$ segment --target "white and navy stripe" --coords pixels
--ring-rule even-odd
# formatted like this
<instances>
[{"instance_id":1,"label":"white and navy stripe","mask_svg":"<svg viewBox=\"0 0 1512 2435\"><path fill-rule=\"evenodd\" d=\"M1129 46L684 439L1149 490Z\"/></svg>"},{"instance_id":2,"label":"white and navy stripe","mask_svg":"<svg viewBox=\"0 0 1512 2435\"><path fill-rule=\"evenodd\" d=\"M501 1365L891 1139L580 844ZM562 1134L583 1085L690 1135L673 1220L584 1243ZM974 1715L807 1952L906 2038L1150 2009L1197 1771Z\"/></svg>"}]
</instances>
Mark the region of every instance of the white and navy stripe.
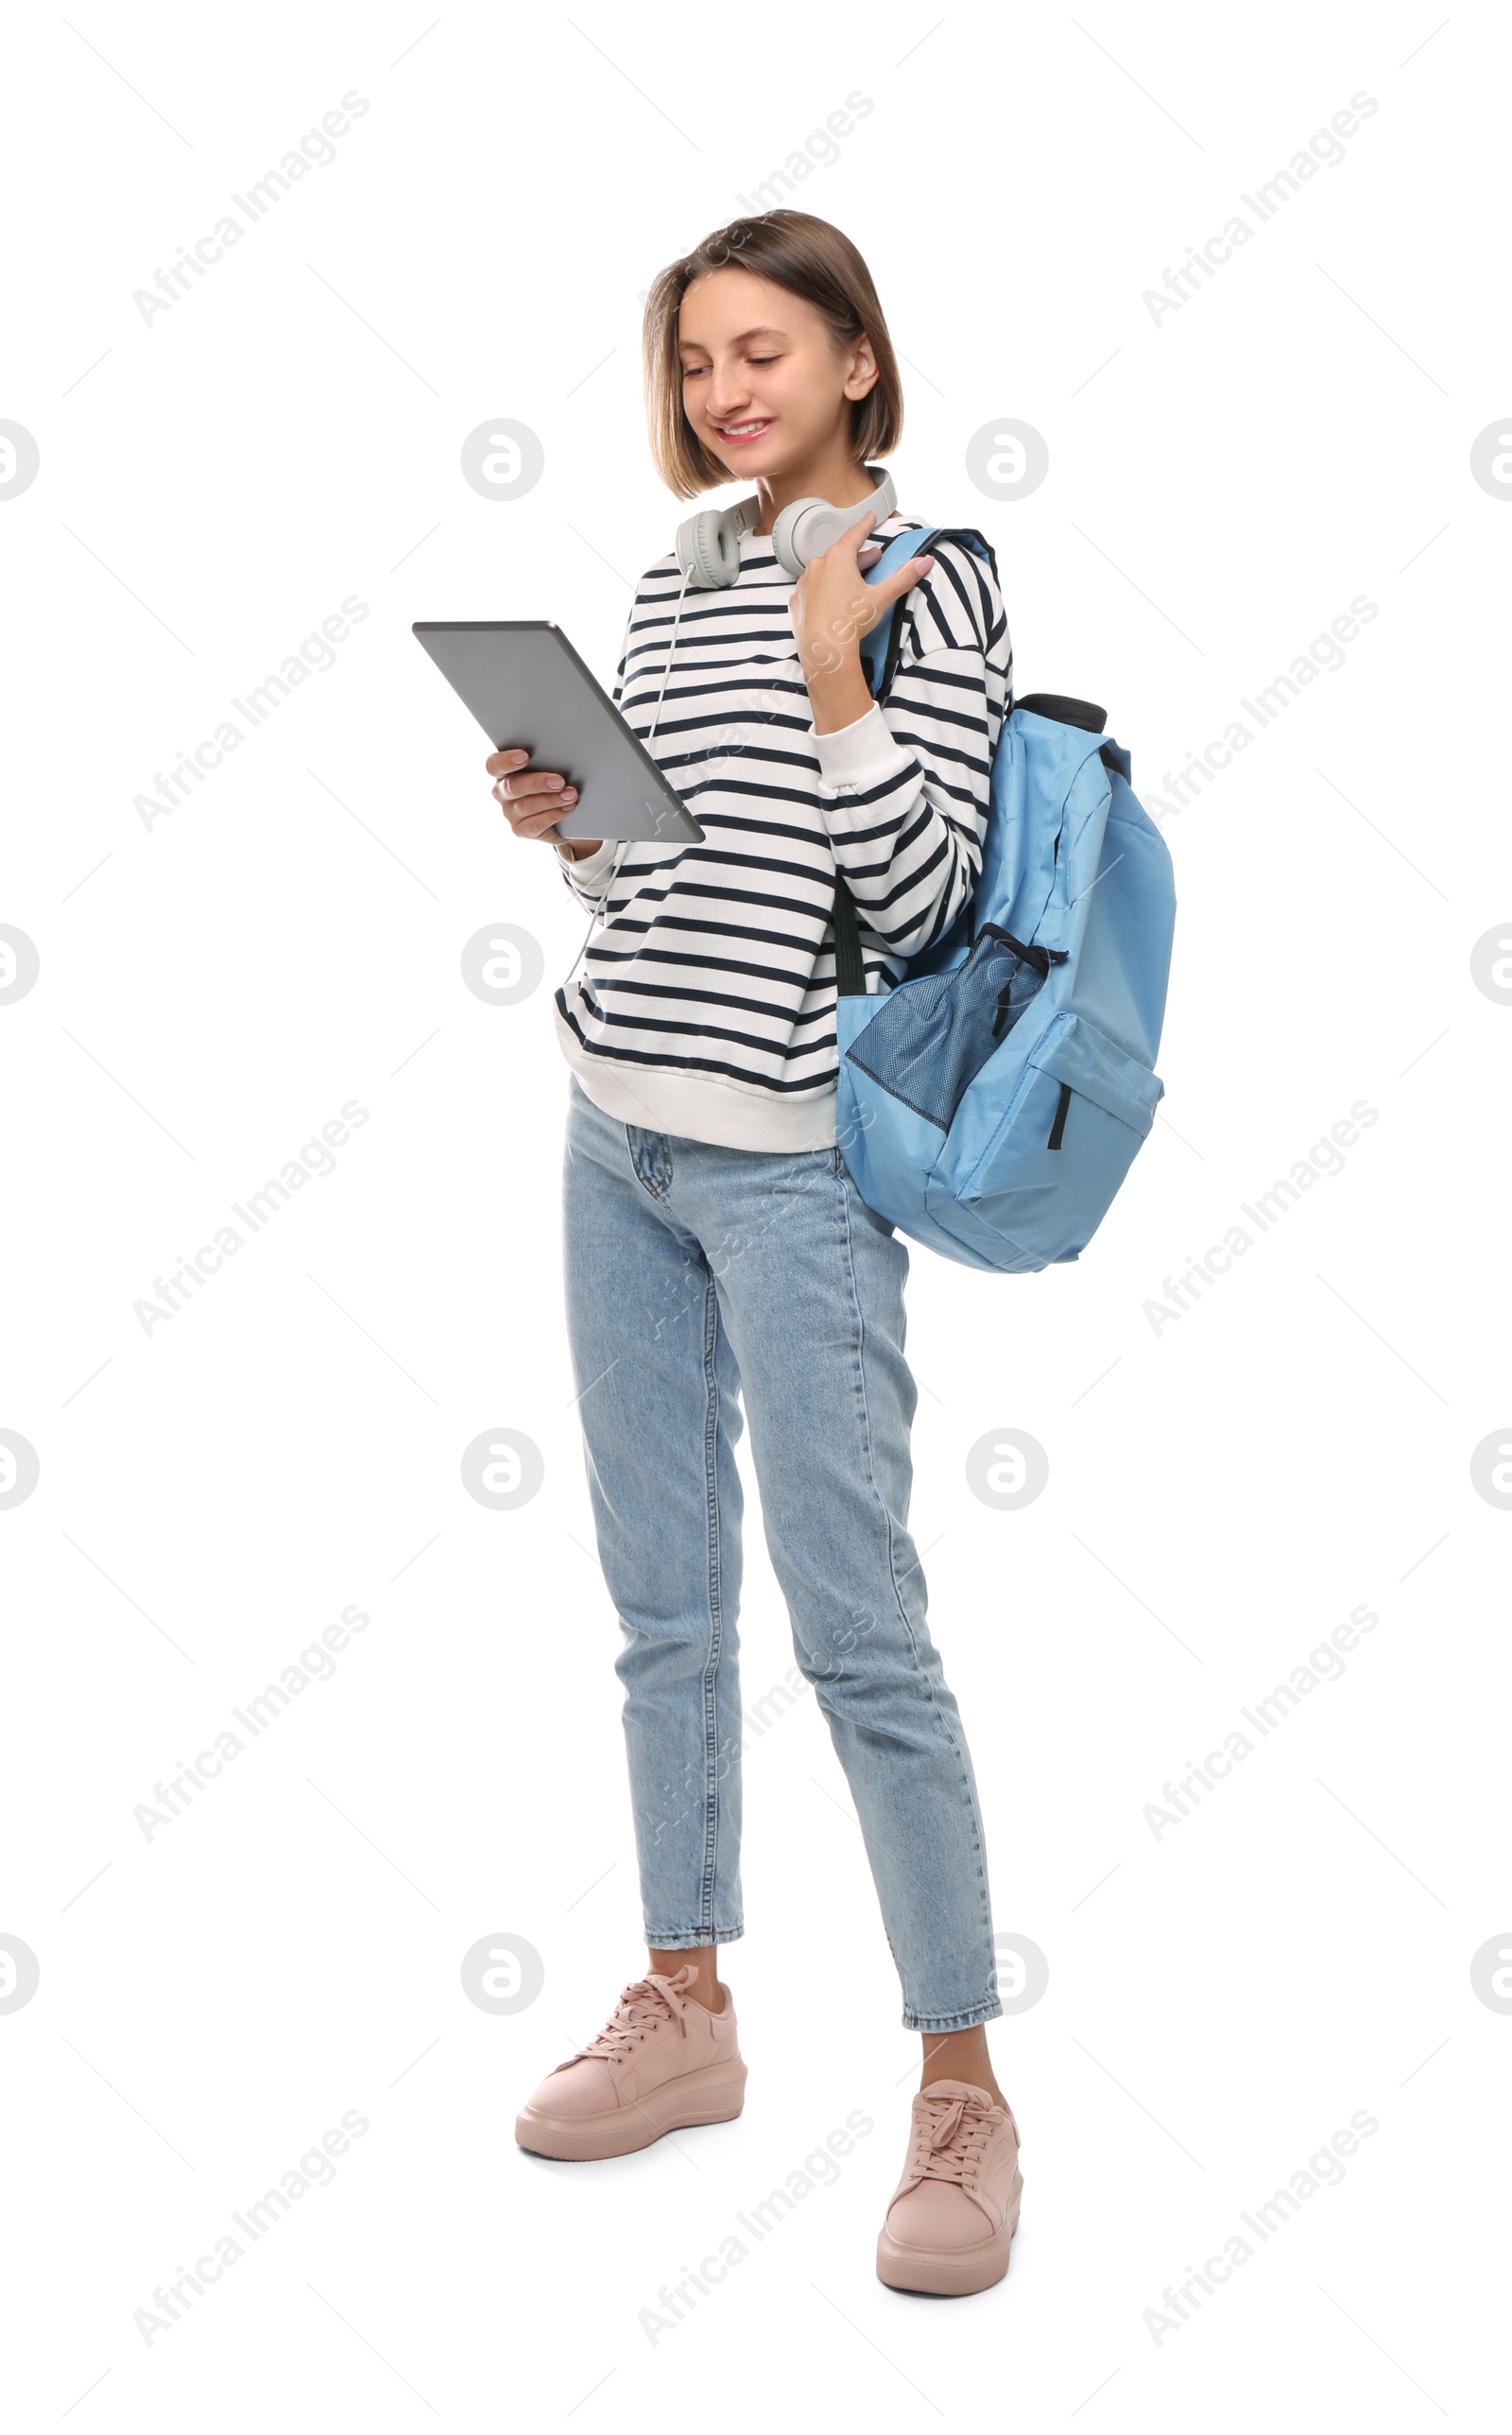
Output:
<instances>
[{"instance_id":1,"label":"white and navy stripe","mask_svg":"<svg viewBox=\"0 0 1512 2435\"><path fill-rule=\"evenodd\" d=\"M666 660L683 579L674 552L645 572L629 617L613 698L705 831L703 843L625 845L603 923L586 953L581 979L555 992L558 1038L589 1097L626 1121L747 1148L823 1148L835 1141L835 972L831 920L837 866L855 903L868 987L893 979L957 917L980 872L992 756L1012 694L1011 642L992 571L961 543L938 544L933 572L899 603L902 649L887 700L842 731L816 736L787 605L792 586L766 537L742 536L738 581L727 589L685 592L669 672ZM610 841L594 855L560 868L583 905L597 905L617 848ZM883 541L921 526L894 514L875 529Z\"/></svg>"}]
</instances>

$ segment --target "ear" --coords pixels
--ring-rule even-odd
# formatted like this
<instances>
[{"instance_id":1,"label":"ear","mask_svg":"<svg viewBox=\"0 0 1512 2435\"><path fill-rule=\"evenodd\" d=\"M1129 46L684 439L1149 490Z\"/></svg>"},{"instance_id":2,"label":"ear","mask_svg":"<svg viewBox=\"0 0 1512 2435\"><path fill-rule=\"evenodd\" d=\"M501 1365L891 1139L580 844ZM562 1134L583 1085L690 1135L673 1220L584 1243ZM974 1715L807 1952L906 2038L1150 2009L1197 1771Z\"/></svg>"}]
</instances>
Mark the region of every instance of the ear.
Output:
<instances>
[{"instance_id":1,"label":"ear","mask_svg":"<svg viewBox=\"0 0 1512 2435\"><path fill-rule=\"evenodd\" d=\"M857 402L866 397L875 386L880 374L868 336L864 332L854 343L851 352L851 369L845 385L845 395L849 401Z\"/></svg>"}]
</instances>

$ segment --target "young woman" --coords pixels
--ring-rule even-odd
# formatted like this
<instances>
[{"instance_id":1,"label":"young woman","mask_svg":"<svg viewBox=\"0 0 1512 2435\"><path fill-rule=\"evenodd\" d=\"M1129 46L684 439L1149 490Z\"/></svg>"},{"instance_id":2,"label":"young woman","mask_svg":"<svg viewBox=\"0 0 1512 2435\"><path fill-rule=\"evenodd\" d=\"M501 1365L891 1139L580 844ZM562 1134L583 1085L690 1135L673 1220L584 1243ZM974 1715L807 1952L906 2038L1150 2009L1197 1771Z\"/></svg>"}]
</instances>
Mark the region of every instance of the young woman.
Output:
<instances>
[{"instance_id":1,"label":"young woman","mask_svg":"<svg viewBox=\"0 0 1512 2435\"><path fill-rule=\"evenodd\" d=\"M856 1192L836 1133L835 872L855 900L868 988L888 988L963 909L980 870L991 758L1011 698L1011 648L998 587L973 553L950 542L871 587L861 579L885 541L918 522L868 509L794 575L779 561L772 530L782 509L811 495L852 510L874 494L873 460L897 447L903 415L898 369L869 273L850 240L823 220L782 209L722 230L659 275L646 300L644 347L652 454L668 489L683 499L735 478L755 488L725 533L725 580L691 588L693 527L641 579L614 696L704 829L701 844L553 842L573 893L605 916L579 983L556 992L557 1030L570 1068L563 1222L569 1326L600 1559L623 1630L618 1658L649 1961L597 2038L545 2079L518 2117L519 2144L548 2156L598 2159L741 2111L746 2072L716 1948L743 1934L740 1871L742 1718L736 1667L743 1495L733 1450L748 1417L767 1547L789 1609L796 1650L848 1776L922 2068L905 2162L878 2241L878 2274L899 2287L960 2294L1004 2274L1022 2189L1015 2122L993 2072L984 2025L1000 2014L983 1829L968 1745L927 1625L925 1581L907 1524L916 1387L904 1357L906 1247ZM575 792L509 749L486 763L514 834L549 838ZM885 707L871 700L859 637L898 598L902 655Z\"/></svg>"}]
</instances>

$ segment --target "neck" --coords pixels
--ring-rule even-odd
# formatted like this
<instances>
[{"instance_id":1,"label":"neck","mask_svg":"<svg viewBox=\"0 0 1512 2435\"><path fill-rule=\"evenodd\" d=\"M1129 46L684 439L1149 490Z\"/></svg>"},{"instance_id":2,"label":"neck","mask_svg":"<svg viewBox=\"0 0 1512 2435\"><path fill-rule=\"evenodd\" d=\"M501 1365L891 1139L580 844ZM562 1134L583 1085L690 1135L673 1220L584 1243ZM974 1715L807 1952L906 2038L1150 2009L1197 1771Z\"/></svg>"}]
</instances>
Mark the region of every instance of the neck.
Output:
<instances>
[{"instance_id":1,"label":"neck","mask_svg":"<svg viewBox=\"0 0 1512 2435\"><path fill-rule=\"evenodd\" d=\"M770 535L777 516L782 509L804 497L821 497L836 507L853 506L868 500L877 487L864 462L831 453L793 474L757 477L756 490L761 505L760 516L749 529L758 537Z\"/></svg>"}]
</instances>

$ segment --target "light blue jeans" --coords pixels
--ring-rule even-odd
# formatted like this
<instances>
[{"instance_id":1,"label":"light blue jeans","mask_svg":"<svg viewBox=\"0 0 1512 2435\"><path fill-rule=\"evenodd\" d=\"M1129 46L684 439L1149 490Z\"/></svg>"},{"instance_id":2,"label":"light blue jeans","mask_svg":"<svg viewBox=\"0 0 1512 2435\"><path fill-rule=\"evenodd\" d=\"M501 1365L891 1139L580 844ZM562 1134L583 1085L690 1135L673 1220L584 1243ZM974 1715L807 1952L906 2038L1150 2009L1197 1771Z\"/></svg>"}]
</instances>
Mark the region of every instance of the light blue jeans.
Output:
<instances>
[{"instance_id":1,"label":"light blue jeans","mask_svg":"<svg viewBox=\"0 0 1512 2435\"><path fill-rule=\"evenodd\" d=\"M906 1249L891 1225L862 1201L838 1147L801 1152L747 1151L639 1128L599 1111L571 1073L563 1178L567 1317L600 1562L622 1627L621 1681L646 1943L669 1951L731 1941L744 1933L740 1875L742 1713L737 1671L743 1497L734 1454L746 1409L768 1551L789 1610L798 1664L814 1689L849 1783L902 1989L904 2027L932 2033L957 2030L999 2016L988 1872L974 1775L958 1712L927 1628L925 1580L906 1525L912 1477L909 1433L919 1392L904 1357Z\"/></svg>"}]
</instances>

